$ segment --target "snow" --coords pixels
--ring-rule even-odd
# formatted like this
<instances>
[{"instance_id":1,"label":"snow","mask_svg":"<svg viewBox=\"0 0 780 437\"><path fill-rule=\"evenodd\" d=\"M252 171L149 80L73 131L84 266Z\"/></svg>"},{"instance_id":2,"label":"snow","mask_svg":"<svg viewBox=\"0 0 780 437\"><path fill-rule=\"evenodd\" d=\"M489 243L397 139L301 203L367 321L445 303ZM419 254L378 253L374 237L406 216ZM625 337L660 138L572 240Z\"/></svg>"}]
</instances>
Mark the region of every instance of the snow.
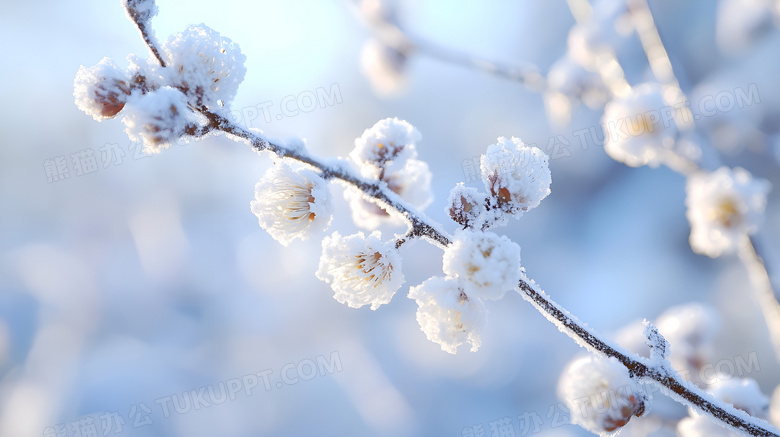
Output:
<instances>
[{"instance_id":1,"label":"snow","mask_svg":"<svg viewBox=\"0 0 780 437\"><path fill-rule=\"evenodd\" d=\"M510 215L517 219L527 210L537 207L544 198L550 194L551 176L547 155L536 147L527 147L519 138L513 137L508 140L504 137L499 137L496 144L489 145L481 160L481 170L482 180L487 191L492 195L491 204L494 210L504 212L503 216ZM505 223L505 218L497 223Z\"/></svg>"},{"instance_id":2,"label":"snow","mask_svg":"<svg viewBox=\"0 0 780 437\"><path fill-rule=\"evenodd\" d=\"M185 127L188 122L195 120L195 116L187 106L186 97L182 92L177 89L169 87L162 87L154 91L143 94L133 93L125 105L123 121L126 127L125 131L131 140L142 142L146 153L158 153L184 134Z\"/></svg>"},{"instance_id":3,"label":"snow","mask_svg":"<svg viewBox=\"0 0 780 437\"><path fill-rule=\"evenodd\" d=\"M479 223L479 217L484 214L487 195L472 187L467 187L461 182L456 185L450 192L445 211L455 222L465 228L475 228Z\"/></svg>"},{"instance_id":4,"label":"snow","mask_svg":"<svg viewBox=\"0 0 780 437\"><path fill-rule=\"evenodd\" d=\"M666 339L670 345L670 360L675 369L682 371L686 370L691 371L699 368L698 363L706 362L709 355L712 344L720 329L720 317L714 309L706 305L694 302L671 307L662 313L655 321L659 331Z\"/></svg>"},{"instance_id":5,"label":"snow","mask_svg":"<svg viewBox=\"0 0 780 437\"><path fill-rule=\"evenodd\" d=\"M729 379L719 379L710 387L708 391L718 398L732 405L738 409L744 411L752 416L767 419L769 411L769 398L762 393L760 388L755 380L750 378L733 378Z\"/></svg>"},{"instance_id":6,"label":"snow","mask_svg":"<svg viewBox=\"0 0 780 437\"><path fill-rule=\"evenodd\" d=\"M505 236L499 236L491 232L486 232L466 230L460 230L455 233L453 242L445 250L443 257L443 272L449 276L461 278L464 289L469 296L474 296L482 299L495 300L502 298L507 291L515 287L521 276L520 265L520 247Z\"/></svg>"},{"instance_id":7,"label":"snow","mask_svg":"<svg viewBox=\"0 0 780 437\"><path fill-rule=\"evenodd\" d=\"M110 58L103 58L97 65L88 68L81 66L74 79L74 94L75 102L78 108L98 121L114 117L122 110L127 99L130 94L129 78L126 72L118 68Z\"/></svg>"},{"instance_id":8,"label":"snow","mask_svg":"<svg viewBox=\"0 0 780 437\"><path fill-rule=\"evenodd\" d=\"M374 231L367 237L361 232L345 237L336 232L322 241L322 254L316 276L321 280L330 284L334 292L334 297L338 302L346 304L353 309L368 305L375 311L379 306L390 302L395 293L405 283L400 255L394 245L394 241L382 242L382 234L378 231Z\"/></svg>"},{"instance_id":9,"label":"snow","mask_svg":"<svg viewBox=\"0 0 780 437\"><path fill-rule=\"evenodd\" d=\"M355 140L355 147L350 154L350 158L360 166L361 172L370 177L376 177L374 169L380 168L387 172L395 172L404 168L407 160L417 158L416 143L422 139L420 132L413 126L406 121L395 118L387 118L377 122L370 128L365 130L361 136Z\"/></svg>"},{"instance_id":10,"label":"snow","mask_svg":"<svg viewBox=\"0 0 780 437\"><path fill-rule=\"evenodd\" d=\"M161 53L166 63L165 73L169 85L179 87L184 90L190 102L197 107L204 106L212 111L223 112L222 106L228 107L234 98L246 72L245 63L246 57L242 54L238 45L205 25L201 24L189 27L183 32L172 35L163 43Z\"/></svg>"},{"instance_id":11,"label":"snow","mask_svg":"<svg viewBox=\"0 0 780 437\"><path fill-rule=\"evenodd\" d=\"M317 173L305 168L294 170L286 163L282 162L271 169L256 183L254 198L250 204L252 212L256 215L260 226L284 246L297 239L305 240L325 230L331 222L331 199L328 185Z\"/></svg>"},{"instance_id":12,"label":"snow","mask_svg":"<svg viewBox=\"0 0 780 437\"><path fill-rule=\"evenodd\" d=\"M771 186L769 182L761 179L754 179L750 173L739 167L733 169L722 167L713 173L696 173L689 178L686 188L687 195L686 200L687 211L686 215L691 225L690 243L694 252L713 257L735 252L746 236L754 233L762 223L766 202L766 198Z\"/></svg>"},{"instance_id":13,"label":"snow","mask_svg":"<svg viewBox=\"0 0 780 437\"><path fill-rule=\"evenodd\" d=\"M481 345L480 332L483 328L487 313L484 303L481 299L469 296L464 292L462 283L459 279L451 278L432 277L418 286L410 288L408 297L415 300L418 306L416 318L422 330L430 341L439 344L444 351L453 354L457 352L458 346L468 342L471 346L471 351L476 352Z\"/></svg>"}]
</instances>

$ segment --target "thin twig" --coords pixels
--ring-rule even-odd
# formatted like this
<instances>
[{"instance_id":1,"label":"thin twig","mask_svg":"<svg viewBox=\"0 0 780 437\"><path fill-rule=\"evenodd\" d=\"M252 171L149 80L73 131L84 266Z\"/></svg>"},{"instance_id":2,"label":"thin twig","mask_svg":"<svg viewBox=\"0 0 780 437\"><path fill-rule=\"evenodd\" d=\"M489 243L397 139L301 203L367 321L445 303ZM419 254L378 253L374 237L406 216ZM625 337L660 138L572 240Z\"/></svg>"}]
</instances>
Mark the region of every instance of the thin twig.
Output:
<instances>
[{"instance_id":1,"label":"thin twig","mask_svg":"<svg viewBox=\"0 0 780 437\"><path fill-rule=\"evenodd\" d=\"M530 301L536 309L577 342L591 350L619 360L635 378L649 380L669 389L678 396L681 401L702 411L732 427L755 436L780 437L780 432L766 422L752 417L728 404L717 401L696 387L682 381L663 366L653 367L644 359L638 356L632 357L621 349L599 338L597 334L548 297L533 281L520 280L518 289L526 300ZM410 235L419 236L443 248L450 244L451 238L434 222L405 202L384 184L375 180L368 180L354 174L345 166L327 164L299 150L276 144L261 137L257 134L233 123L221 115L201 109L195 109L209 120L208 128L218 130L246 141L257 151L269 151L280 157L295 160L317 169L325 179L337 179L358 189L384 207L396 211L405 218L411 230ZM154 53L153 44L149 38L144 38Z\"/></svg>"}]
</instances>

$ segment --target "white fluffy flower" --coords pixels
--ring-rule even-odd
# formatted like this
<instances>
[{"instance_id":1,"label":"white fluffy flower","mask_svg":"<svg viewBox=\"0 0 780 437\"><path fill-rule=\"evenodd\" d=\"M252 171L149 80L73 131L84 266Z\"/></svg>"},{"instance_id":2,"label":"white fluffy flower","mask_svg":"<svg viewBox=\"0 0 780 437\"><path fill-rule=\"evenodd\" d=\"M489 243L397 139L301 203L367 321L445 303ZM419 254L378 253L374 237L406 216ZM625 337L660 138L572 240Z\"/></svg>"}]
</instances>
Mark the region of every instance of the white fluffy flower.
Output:
<instances>
[{"instance_id":1,"label":"white fluffy flower","mask_svg":"<svg viewBox=\"0 0 780 437\"><path fill-rule=\"evenodd\" d=\"M365 131L360 137L355 140L355 147L350 154L351 159L362 166L368 166L382 168L387 172L394 172L403 169L408 159L413 159L417 156L416 149L416 144L421 138L419 131L406 121L394 117L381 120ZM377 177L370 174L365 176Z\"/></svg>"},{"instance_id":2,"label":"white fluffy flower","mask_svg":"<svg viewBox=\"0 0 780 437\"><path fill-rule=\"evenodd\" d=\"M760 388L755 380L750 378L733 378L729 379L720 379L707 390L716 397L751 415L752 416L767 419L769 411L769 398L762 393Z\"/></svg>"},{"instance_id":3,"label":"white fluffy flower","mask_svg":"<svg viewBox=\"0 0 780 437\"><path fill-rule=\"evenodd\" d=\"M190 26L183 32L170 36L162 46L162 55L167 65L165 71L169 76L168 80L184 90L191 103L197 106L205 106L212 110L228 105L234 98L246 72L244 64L245 58L237 44L202 24L197 26Z\"/></svg>"},{"instance_id":4,"label":"white fluffy flower","mask_svg":"<svg viewBox=\"0 0 780 437\"><path fill-rule=\"evenodd\" d=\"M494 207L499 210L513 215L517 219L526 211L536 207L550 193L551 175L548 163L548 156L538 148L525 146L520 139L513 137L509 141L504 137L499 137L496 144L488 146L486 153L481 157L481 171L483 183L488 191L493 197Z\"/></svg>"},{"instance_id":5,"label":"white fluffy flower","mask_svg":"<svg viewBox=\"0 0 780 437\"><path fill-rule=\"evenodd\" d=\"M251 204L251 210L257 216L259 225L284 246L297 238L305 240L315 233L324 231L331 221L331 199L327 183L313 171L303 168L293 170L282 162L269 170L255 186L255 196Z\"/></svg>"},{"instance_id":6,"label":"white fluffy flower","mask_svg":"<svg viewBox=\"0 0 780 437\"><path fill-rule=\"evenodd\" d=\"M123 108L131 92L126 72L120 69L108 58L104 58L95 66L87 68L81 65L74 81L74 94L75 102L78 108L98 121L116 116Z\"/></svg>"},{"instance_id":7,"label":"white fluffy flower","mask_svg":"<svg viewBox=\"0 0 780 437\"><path fill-rule=\"evenodd\" d=\"M657 318L656 325L660 333L666 338L670 345L671 351L669 358L674 367L680 371L686 370L696 375L708 356L710 348L720 328L720 318L717 312L708 306L697 303L690 303L669 308Z\"/></svg>"},{"instance_id":8,"label":"white fluffy flower","mask_svg":"<svg viewBox=\"0 0 780 437\"><path fill-rule=\"evenodd\" d=\"M483 301L479 298L467 296L460 280L453 278L432 277L418 286L410 288L408 297L415 300L418 306L416 317L421 328L429 340L440 345L443 351L455 354L459 345L466 343L470 343L472 352L477 351L481 343L479 334L484 324L487 311Z\"/></svg>"},{"instance_id":9,"label":"white fluffy flower","mask_svg":"<svg viewBox=\"0 0 780 437\"><path fill-rule=\"evenodd\" d=\"M469 296L493 300L502 298L507 291L516 287L521 276L520 257L520 247L505 236L499 236L491 232L486 232L466 230L459 230L455 235L452 243L445 249L443 257L443 272L449 276L462 278L464 287Z\"/></svg>"},{"instance_id":10,"label":"white fluffy flower","mask_svg":"<svg viewBox=\"0 0 780 437\"><path fill-rule=\"evenodd\" d=\"M154 91L143 94L133 94L125 105L123 123L127 126L125 130L131 140L143 142L145 153L156 153L183 135L187 124L194 116L187 105L186 96L177 89L169 87L163 87Z\"/></svg>"},{"instance_id":11,"label":"white fluffy flower","mask_svg":"<svg viewBox=\"0 0 780 437\"><path fill-rule=\"evenodd\" d=\"M393 242L382 243L380 232L376 231L367 237L362 232L345 237L336 232L324 239L322 246L323 250L316 276L321 280L330 284L335 293L334 297L339 303L344 303L353 308L359 308L365 305L371 305L371 310L376 310L379 306L390 302L394 294L405 282L401 267L401 258Z\"/></svg>"},{"instance_id":12,"label":"white fluffy flower","mask_svg":"<svg viewBox=\"0 0 780 437\"><path fill-rule=\"evenodd\" d=\"M413 159L409 159L401 170L393 173L384 173L382 181L386 182L389 189L397 194L404 200L419 210L424 210L433 202L433 194L431 188L432 175L426 162ZM368 229L374 229L386 222L400 223L401 219L395 215L391 215L381 207L366 198L362 192L352 188L346 188L344 192L344 197L350 204L353 220L356 225Z\"/></svg>"},{"instance_id":13,"label":"white fluffy flower","mask_svg":"<svg viewBox=\"0 0 780 437\"><path fill-rule=\"evenodd\" d=\"M616 430L627 424L633 416L641 416L645 410L645 399L643 393L631 379L627 370L614 358L610 358L588 355L576 359L569 364L563 372L559 381L558 390L558 397L564 401L570 410L573 422L592 432L603 435Z\"/></svg>"},{"instance_id":14,"label":"white fluffy flower","mask_svg":"<svg viewBox=\"0 0 780 437\"><path fill-rule=\"evenodd\" d=\"M682 123L684 119L679 112L665 102L660 85L653 83L645 83L637 87L626 97L615 99L606 105L602 121L605 138L605 151L614 159L633 167L647 165L654 167L664 163L673 162L677 157L674 147L678 131L677 123Z\"/></svg>"},{"instance_id":15,"label":"white fluffy flower","mask_svg":"<svg viewBox=\"0 0 780 437\"><path fill-rule=\"evenodd\" d=\"M735 251L746 235L754 233L763 220L763 214L766 204L766 197L771 185L767 181L753 178L746 170L739 168L731 169L723 167L710 174L701 173L689 177L687 185L687 217L691 225L690 243L694 252L714 257Z\"/></svg>"}]
</instances>

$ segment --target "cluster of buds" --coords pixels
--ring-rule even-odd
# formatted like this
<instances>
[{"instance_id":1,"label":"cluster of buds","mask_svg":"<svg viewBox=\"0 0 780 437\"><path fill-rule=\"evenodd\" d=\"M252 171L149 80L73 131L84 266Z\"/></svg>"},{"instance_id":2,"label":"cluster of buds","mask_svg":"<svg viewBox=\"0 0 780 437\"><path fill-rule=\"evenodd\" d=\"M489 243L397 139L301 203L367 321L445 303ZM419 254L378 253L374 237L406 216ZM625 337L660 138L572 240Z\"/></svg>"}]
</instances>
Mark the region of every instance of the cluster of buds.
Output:
<instances>
[{"instance_id":1,"label":"cluster of buds","mask_svg":"<svg viewBox=\"0 0 780 437\"><path fill-rule=\"evenodd\" d=\"M525 212L537 206L550 192L551 176L548 164L549 157L538 148L526 146L520 139L514 137L508 140L500 136L495 144L489 146L485 154L481 157L481 177L487 194L461 184L457 185L450 193L447 212L453 220L465 229L486 229L493 226L507 224L509 217L517 219Z\"/></svg>"},{"instance_id":2,"label":"cluster of buds","mask_svg":"<svg viewBox=\"0 0 780 437\"><path fill-rule=\"evenodd\" d=\"M146 153L155 153L187 134L194 134L207 122L192 109L220 112L232 101L245 74L244 57L236 44L204 25L190 27L184 32L172 35L163 43L161 53L155 52L164 65L156 59L142 60L134 55L128 56L129 67L120 69L108 57L92 67L80 67L74 82L74 95L77 107L98 121L122 115L128 136L133 140L142 142ZM158 10L153 0L125 0L124 5L129 15L143 31L145 36L151 38L150 20Z\"/></svg>"}]
</instances>

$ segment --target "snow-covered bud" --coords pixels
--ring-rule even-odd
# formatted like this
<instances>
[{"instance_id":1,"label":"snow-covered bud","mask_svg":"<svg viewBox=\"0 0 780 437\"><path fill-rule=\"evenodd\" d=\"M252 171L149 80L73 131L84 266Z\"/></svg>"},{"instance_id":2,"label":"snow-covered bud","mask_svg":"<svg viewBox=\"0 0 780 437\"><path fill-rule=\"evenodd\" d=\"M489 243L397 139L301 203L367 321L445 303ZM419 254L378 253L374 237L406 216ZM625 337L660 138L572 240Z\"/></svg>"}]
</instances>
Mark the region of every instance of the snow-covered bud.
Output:
<instances>
[{"instance_id":1,"label":"snow-covered bud","mask_svg":"<svg viewBox=\"0 0 780 437\"><path fill-rule=\"evenodd\" d=\"M330 284L334 292L334 297L338 302L347 304L350 308L359 308L368 304L375 311L379 306L390 302L394 294L405 282L399 253L392 241L383 243L380 231L375 231L367 237L361 232L345 237L336 232L324 239L322 246L322 254L316 276L321 280Z\"/></svg>"},{"instance_id":2,"label":"snow-covered bud","mask_svg":"<svg viewBox=\"0 0 780 437\"><path fill-rule=\"evenodd\" d=\"M433 202L433 194L431 188L432 175L426 162L413 159L408 159L402 169L396 172L385 173L381 180L387 184L388 189L397 194L405 201L421 211L426 208ZM384 209L373 202L357 189L349 188L344 190L344 198L349 202L352 212L352 218L356 225L368 229L374 229L387 221L401 223L402 219L398 216L391 215Z\"/></svg>"},{"instance_id":3,"label":"snow-covered bud","mask_svg":"<svg viewBox=\"0 0 780 437\"><path fill-rule=\"evenodd\" d=\"M599 69L599 65L604 63L609 57L610 52L620 51L627 41L626 36L633 30L627 12L627 6L625 1L602 1L593 3L592 13L590 20L577 24L571 28L567 39L568 51L568 56L586 68L595 71Z\"/></svg>"},{"instance_id":4,"label":"snow-covered bud","mask_svg":"<svg viewBox=\"0 0 780 437\"><path fill-rule=\"evenodd\" d=\"M646 400L643 393L629 375L627 369L614 358L589 355L574 359L563 372L558 387L558 395L570 409L573 422L592 432L603 435L614 431L626 425L632 417L644 415Z\"/></svg>"},{"instance_id":5,"label":"snow-covered bud","mask_svg":"<svg viewBox=\"0 0 780 437\"><path fill-rule=\"evenodd\" d=\"M665 102L661 86L654 83L644 83L635 88L628 96L616 99L606 105L602 121L605 138L605 150L610 157L633 167L648 165L653 167L680 159L674 148L678 130L677 124L683 122L683 117Z\"/></svg>"},{"instance_id":6,"label":"snow-covered bud","mask_svg":"<svg viewBox=\"0 0 780 437\"><path fill-rule=\"evenodd\" d=\"M177 89L169 87L163 87L151 92L140 95L134 94L128 101L125 108L123 121L126 127L125 131L131 140L143 142L145 153L158 153L163 148L183 135L191 114L186 102L186 97Z\"/></svg>"},{"instance_id":7,"label":"snow-covered bud","mask_svg":"<svg viewBox=\"0 0 780 437\"><path fill-rule=\"evenodd\" d=\"M155 0L122 0L122 4L130 17L133 21L146 24L157 14L158 10Z\"/></svg>"},{"instance_id":8,"label":"snow-covered bud","mask_svg":"<svg viewBox=\"0 0 780 437\"><path fill-rule=\"evenodd\" d=\"M699 368L703 365L709 354L709 350L720 326L720 319L718 313L710 307L697 303L690 303L669 308L657 318L656 325L659 331L671 345L670 360L673 366L680 371L690 371L692 375L698 374Z\"/></svg>"},{"instance_id":9,"label":"snow-covered bud","mask_svg":"<svg viewBox=\"0 0 780 437\"><path fill-rule=\"evenodd\" d=\"M688 209L686 214L691 226L690 243L694 252L707 255L711 257L717 257L724 253L734 252L746 235L754 233L763 220L763 215L766 204L766 198L771 186L768 181L753 178L750 173L741 168L730 169L723 167L712 173L704 173L696 174L688 178L686 204Z\"/></svg>"},{"instance_id":10,"label":"snow-covered bud","mask_svg":"<svg viewBox=\"0 0 780 437\"><path fill-rule=\"evenodd\" d=\"M763 394L757 382L751 378L731 378L729 379L720 379L711 386L708 391L716 397L753 416L764 419L768 419L770 401L768 397Z\"/></svg>"},{"instance_id":11,"label":"snow-covered bud","mask_svg":"<svg viewBox=\"0 0 780 437\"><path fill-rule=\"evenodd\" d=\"M481 299L467 295L459 279L434 277L427 280L418 286L410 288L408 297L415 300L418 306L416 317L421 329L429 340L440 345L443 350L454 355L459 345L469 342L472 352L476 352L481 344L479 334L484 324L487 312L484 303Z\"/></svg>"},{"instance_id":12,"label":"snow-covered bud","mask_svg":"<svg viewBox=\"0 0 780 437\"><path fill-rule=\"evenodd\" d=\"M471 187L467 187L462 183L458 183L451 191L448 198L446 211L453 220L464 228L474 228L477 224L479 218L485 210L486 195Z\"/></svg>"},{"instance_id":13,"label":"snow-covered bud","mask_svg":"<svg viewBox=\"0 0 780 437\"><path fill-rule=\"evenodd\" d=\"M449 276L462 278L464 287L469 296L492 300L499 299L509 290L516 287L521 277L520 254L520 247L505 236L499 236L494 233L468 230L459 230L455 234L453 242L445 249L443 257L443 272Z\"/></svg>"},{"instance_id":14,"label":"snow-covered bud","mask_svg":"<svg viewBox=\"0 0 780 437\"><path fill-rule=\"evenodd\" d=\"M494 207L501 211L511 214L517 219L526 211L535 207L550 193L551 175L548 163L548 156L538 148L525 146L520 139L513 137L509 141L504 137L499 137L496 144L488 146L486 153L481 157L481 171L483 183L488 191L493 197L491 201Z\"/></svg>"},{"instance_id":15,"label":"snow-covered bud","mask_svg":"<svg viewBox=\"0 0 780 437\"><path fill-rule=\"evenodd\" d=\"M117 67L110 58L104 58L95 66L88 68L81 66L74 81L74 94L75 102L78 108L98 121L116 116L124 107L131 91L128 78L125 72Z\"/></svg>"},{"instance_id":16,"label":"snow-covered bud","mask_svg":"<svg viewBox=\"0 0 780 437\"><path fill-rule=\"evenodd\" d=\"M362 166L371 166L383 169L387 172L394 172L403 169L408 159L414 159L417 155L415 143L421 139L419 131L406 121L395 118L386 118L378 122L370 128L365 130L361 136L355 140L355 147L350 154L351 159Z\"/></svg>"},{"instance_id":17,"label":"snow-covered bud","mask_svg":"<svg viewBox=\"0 0 780 437\"><path fill-rule=\"evenodd\" d=\"M331 197L326 181L313 171L303 168L293 170L287 165L282 163L269 170L256 185L254 199L251 203L251 210L257 216L259 225L284 246L296 239L306 240L313 234L324 231L331 221Z\"/></svg>"},{"instance_id":18,"label":"snow-covered bud","mask_svg":"<svg viewBox=\"0 0 780 437\"><path fill-rule=\"evenodd\" d=\"M183 32L170 36L162 46L162 55L167 65L166 71L170 83L184 91L190 102L197 107L205 106L211 110L224 106L229 106L236 94L239 86L244 78L246 70L244 64L246 57L241 52L239 46L203 24L196 26L191 26Z\"/></svg>"},{"instance_id":19,"label":"snow-covered bud","mask_svg":"<svg viewBox=\"0 0 780 437\"><path fill-rule=\"evenodd\" d=\"M754 417L766 419L769 407L769 399L762 393L755 380L735 378L716 382L708 391L717 398L732 405L738 409L744 411ZM702 415L695 410L689 409L690 417L681 420L678 424L678 432L681 437L736 437L740 434L726 428L711 417Z\"/></svg>"}]
</instances>

